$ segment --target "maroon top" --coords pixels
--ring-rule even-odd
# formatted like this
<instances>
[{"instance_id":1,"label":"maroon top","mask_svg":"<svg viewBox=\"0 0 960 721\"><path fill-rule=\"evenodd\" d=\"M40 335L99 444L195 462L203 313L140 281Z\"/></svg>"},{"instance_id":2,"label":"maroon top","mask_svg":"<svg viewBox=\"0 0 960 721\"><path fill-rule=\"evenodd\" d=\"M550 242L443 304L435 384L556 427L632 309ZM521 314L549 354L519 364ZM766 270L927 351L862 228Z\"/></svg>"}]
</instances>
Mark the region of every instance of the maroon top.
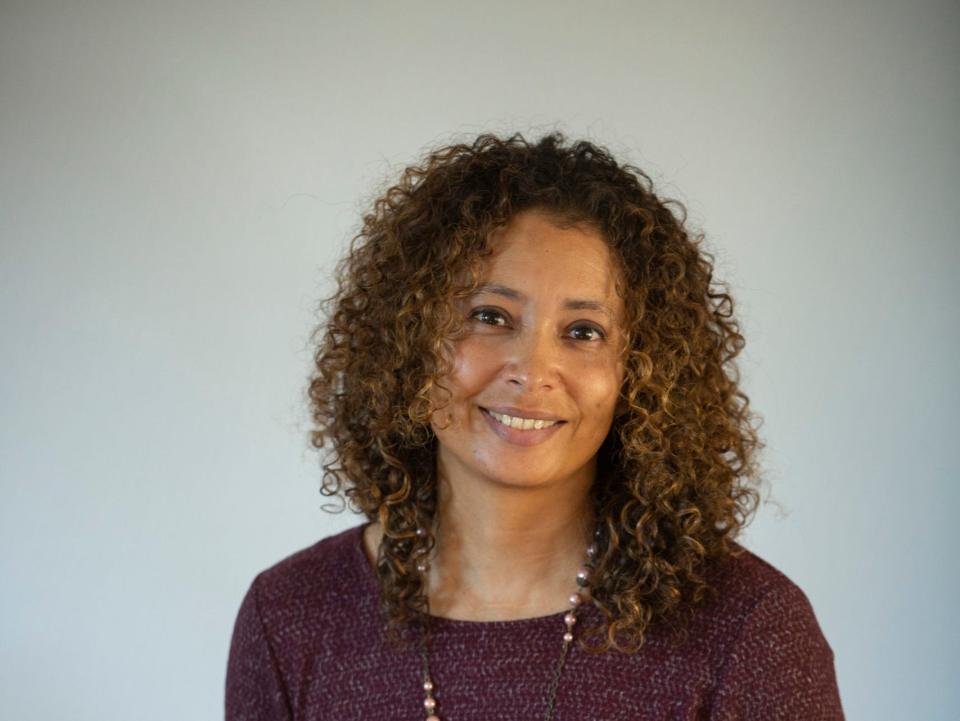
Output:
<instances>
[{"instance_id":1,"label":"maroon top","mask_svg":"<svg viewBox=\"0 0 960 721\"><path fill-rule=\"evenodd\" d=\"M741 556L714 563L707 574L720 595L699 608L685 643L673 642L663 630L650 629L639 653L588 654L573 644L559 682L555 721L691 721L774 720L833 721L843 719L831 651L805 594L778 570L748 551ZM424 721L420 657L415 647L398 652L381 638L377 581L362 546L362 526L355 526L290 556L256 576L240 607L232 639L226 677L226 720L342 721L346 719ZM436 618L430 660L439 713L443 721L512 721L542 717L564 630L563 612L549 616L511 621L477 622ZM589 603L581 610L581 623L599 618L599 611Z\"/></svg>"}]
</instances>

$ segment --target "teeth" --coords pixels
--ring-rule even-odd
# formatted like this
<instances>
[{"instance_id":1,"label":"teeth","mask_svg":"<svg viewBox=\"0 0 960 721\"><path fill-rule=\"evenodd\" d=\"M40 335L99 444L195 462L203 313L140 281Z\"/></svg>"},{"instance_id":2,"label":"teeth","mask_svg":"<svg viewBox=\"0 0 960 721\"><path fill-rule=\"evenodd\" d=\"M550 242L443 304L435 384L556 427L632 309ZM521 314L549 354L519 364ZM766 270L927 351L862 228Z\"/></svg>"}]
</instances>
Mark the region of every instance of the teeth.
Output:
<instances>
[{"instance_id":1,"label":"teeth","mask_svg":"<svg viewBox=\"0 0 960 721\"><path fill-rule=\"evenodd\" d=\"M490 414L499 422L512 428L525 430L546 428L555 425L558 421L553 421L515 417L490 411Z\"/></svg>"}]
</instances>

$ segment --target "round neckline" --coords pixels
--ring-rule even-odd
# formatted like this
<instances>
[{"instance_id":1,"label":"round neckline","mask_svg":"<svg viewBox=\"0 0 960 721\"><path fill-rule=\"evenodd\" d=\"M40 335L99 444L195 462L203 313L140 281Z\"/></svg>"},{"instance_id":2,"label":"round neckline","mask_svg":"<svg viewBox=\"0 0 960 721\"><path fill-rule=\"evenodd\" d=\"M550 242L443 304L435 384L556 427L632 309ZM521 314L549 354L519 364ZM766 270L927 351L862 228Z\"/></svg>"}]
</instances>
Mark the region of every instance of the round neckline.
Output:
<instances>
[{"instance_id":1,"label":"round neckline","mask_svg":"<svg viewBox=\"0 0 960 721\"><path fill-rule=\"evenodd\" d=\"M431 624L438 628L480 629L493 628L513 629L543 625L554 622L562 626L564 617L568 611L564 610L556 613L533 617L505 620L478 621L463 619L456 619L433 615L429 616ZM368 521L354 528L354 550L362 563L364 582L375 597L379 597L379 587L378 580L365 551L363 538L365 529L372 522ZM593 608L592 602L588 601L580 607L579 613L590 612Z\"/></svg>"}]
</instances>

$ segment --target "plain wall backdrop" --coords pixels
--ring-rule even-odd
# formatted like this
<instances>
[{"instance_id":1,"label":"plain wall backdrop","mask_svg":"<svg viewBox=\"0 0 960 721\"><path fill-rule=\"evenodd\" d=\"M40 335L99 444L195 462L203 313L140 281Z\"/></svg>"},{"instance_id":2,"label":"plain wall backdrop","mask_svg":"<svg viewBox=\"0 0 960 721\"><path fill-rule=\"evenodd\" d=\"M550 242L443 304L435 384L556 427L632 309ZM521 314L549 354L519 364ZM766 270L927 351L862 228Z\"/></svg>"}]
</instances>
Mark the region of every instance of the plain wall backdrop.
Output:
<instances>
[{"instance_id":1,"label":"plain wall backdrop","mask_svg":"<svg viewBox=\"0 0 960 721\"><path fill-rule=\"evenodd\" d=\"M748 344L739 366L754 409L763 416L764 466L776 502L763 506L743 541L806 591L833 651L848 719L948 721L960 717L960 584L957 579L958 289L960 202L960 7L954 2L406 2L4 2L0 3L0 625L0 716L9 719L208 719L221 717L228 644L239 602L257 571L361 518L323 513L317 455L308 449L305 390L316 301L332 288L332 268L370 200L397 172L432 146L485 131L540 133L555 129L596 141L651 174L661 195L683 201L716 257L718 278L729 283Z\"/></svg>"}]
</instances>

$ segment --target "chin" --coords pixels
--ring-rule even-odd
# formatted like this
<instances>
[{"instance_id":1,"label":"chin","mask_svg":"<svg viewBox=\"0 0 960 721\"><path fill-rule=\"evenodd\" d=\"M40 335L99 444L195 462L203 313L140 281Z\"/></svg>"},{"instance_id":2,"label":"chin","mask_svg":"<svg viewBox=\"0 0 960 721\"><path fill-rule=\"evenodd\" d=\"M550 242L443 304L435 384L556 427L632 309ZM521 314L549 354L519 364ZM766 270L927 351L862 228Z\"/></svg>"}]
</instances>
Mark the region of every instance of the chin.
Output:
<instances>
[{"instance_id":1,"label":"chin","mask_svg":"<svg viewBox=\"0 0 960 721\"><path fill-rule=\"evenodd\" d=\"M483 471L484 477L494 484L507 487L518 488L533 488L549 486L558 482L557 477L553 474L535 470L524 470L516 468L488 468Z\"/></svg>"}]
</instances>

